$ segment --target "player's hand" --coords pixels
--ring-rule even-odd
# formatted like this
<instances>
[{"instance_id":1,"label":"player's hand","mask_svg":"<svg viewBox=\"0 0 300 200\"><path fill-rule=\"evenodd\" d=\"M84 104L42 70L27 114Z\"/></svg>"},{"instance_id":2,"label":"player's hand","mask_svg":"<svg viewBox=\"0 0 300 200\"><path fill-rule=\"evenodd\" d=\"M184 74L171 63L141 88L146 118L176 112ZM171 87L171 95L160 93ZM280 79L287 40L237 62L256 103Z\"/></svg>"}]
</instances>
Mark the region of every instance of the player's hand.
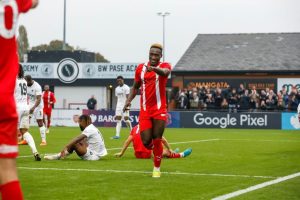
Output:
<instances>
[{"instance_id":1,"label":"player's hand","mask_svg":"<svg viewBox=\"0 0 300 200\"><path fill-rule=\"evenodd\" d=\"M148 66L147 69L147 71L151 72L151 70L152 72L154 67L153 66Z\"/></svg>"},{"instance_id":2,"label":"player's hand","mask_svg":"<svg viewBox=\"0 0 300 200\"><path fill-rule=\"evenodd\" d=\"M34 108L30 108L29 113L30 114L32 114L34 112Z\"/></svg>"},{"instance_id":3,"label":"player's hand","mask_svg":"<svg viewBox=\"0 0 300 200\"><path fill-rule=\"evenodd\" d=\"M127 112L125 111L129 110L129 108L131 105L131 103L127 101L126 102L123 108L123 112Z\"/></svg>"},{"instance_id":4,"label":"player's hand","mask_svg":"<svg viewBox=\"0 0 300 200\"><path fill-rule=\"evenodd\" d=\"M117 157L122 157L123 154L120 152L119 153L115 153L114 156Z\"/></svg>"}]
</instances>

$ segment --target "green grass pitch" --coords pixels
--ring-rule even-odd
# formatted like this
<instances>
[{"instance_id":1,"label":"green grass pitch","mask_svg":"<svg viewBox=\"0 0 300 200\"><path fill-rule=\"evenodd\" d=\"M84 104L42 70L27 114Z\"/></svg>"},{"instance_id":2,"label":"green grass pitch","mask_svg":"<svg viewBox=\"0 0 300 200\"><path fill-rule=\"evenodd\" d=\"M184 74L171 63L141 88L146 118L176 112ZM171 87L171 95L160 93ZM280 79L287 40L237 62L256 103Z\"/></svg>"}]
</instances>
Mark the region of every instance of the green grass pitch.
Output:
<instances>
[{"instance_id":1,"label":"green grass pitch","mask_svg":"<svg viewBox=\"0 0 300 200\"><path fill-rule=\"evenodd\" d=\"M132 149L128 149L123 158L116 158L112 155L117 152L129 133L129 129L122 129L121 139L117 140L110 139L114 134L115 128L99 128L103 134L109 154L100 161L83 161L75 154L63 160L53 161L43 160L39 162L35 162L28 146L19 146L20 156L17 160L20 178L25 198L29 200L66 200L70 199L87 200L106 199L110 200L127 199L162 199L166 200L183 199L210 199L284 176L300 172L300 131L262 130L212 129L166 129L165 134L173 149L177 147L183 150L189 147L194 148L190 157L179 159L163 159L161 168L162 176L158 179L151 178L152 160L138 160L134 158ZM300 199L300 176L296 178L244 194L232 199L268 199L287 200ZM39 147L40 137L37 128L33 126L30 130L35 140L40 154L59 152L69 140L80 133L79 128L53 127L47 137L48 146Z\"/></svg>"}]
</instances>

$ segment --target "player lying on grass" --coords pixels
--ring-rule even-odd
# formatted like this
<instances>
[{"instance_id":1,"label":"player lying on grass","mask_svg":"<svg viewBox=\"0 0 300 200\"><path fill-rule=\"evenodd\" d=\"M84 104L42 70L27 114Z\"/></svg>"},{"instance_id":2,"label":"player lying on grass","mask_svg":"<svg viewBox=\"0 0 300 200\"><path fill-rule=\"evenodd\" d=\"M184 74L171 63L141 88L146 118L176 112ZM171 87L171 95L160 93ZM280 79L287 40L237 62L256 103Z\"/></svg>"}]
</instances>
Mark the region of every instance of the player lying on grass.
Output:
<instances>
[{"instance_id":1,"label":"player lying on grass","mask_svg":"<svg viewBox=\"0 0 300 200\"><path fill-rule=\"evenodd\" d=\"M131 131L131 132L126 141L124 142L122 150L118 153L115 154L116 157L120 157L123 156L128 147L131 143L132 142L133 143L134 153L136 158L141 159L147 159L151 158L152 154L152 150L147 149L143 144L139 128L139 125L136 125ZM165 149L163 149L163 157L172 158L180 158L185 157L191 154L192 150L193 149L189 148L184 151L180 153L179 153L172 151L170 146L166 139L162 136L162 144L160 145L164 145Z\"/></svg>"},{"instance_id":2,"label":"player lying on grass","mask_svg":"<svg viewBox=\"0 0 300 200\"><path fill-rule=\"evenodd\" d=\"M50 160L58 160L62 158L64 158L68 156L75 151L79 157L83 159L84 160L98 160L102 157L106 155L107 155L107 151L105 147L104 140L100 131L92 124L90 116L86 115L81 115L79 118L79 126L82 132L80 135L70 141L63 149L60 153L52 155L46 155L43 159Z\"/></svg>"}]
</instances>

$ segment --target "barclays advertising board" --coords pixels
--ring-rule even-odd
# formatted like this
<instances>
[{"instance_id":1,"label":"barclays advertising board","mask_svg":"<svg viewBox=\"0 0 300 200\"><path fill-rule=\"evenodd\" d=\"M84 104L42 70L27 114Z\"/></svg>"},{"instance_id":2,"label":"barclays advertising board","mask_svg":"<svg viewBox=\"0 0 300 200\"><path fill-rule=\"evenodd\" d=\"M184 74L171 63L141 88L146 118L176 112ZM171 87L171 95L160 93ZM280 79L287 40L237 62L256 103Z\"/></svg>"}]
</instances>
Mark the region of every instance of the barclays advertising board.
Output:
<instances>
[{"instance_id":1,"label":"barclays advertising board","mask_svg":"<svg viewBox=\"0 0 300 200\"><path fill-rule=\"evenodd\" d=\"M245 113L237 113L207 112L181 112L181 127L188 128L229 128L252 129L281 129L281 113L253 113L249 112Z\"/></svg>"},{"instance_id":2,"label":"barclays advertising board","mask_svg":"<svg viewBox=\"0 0 300 200\"><path fill-rule=\"evenodd\" d=\"M83 110L83 114L91 115L90 116L94 125L98 127L114 127L116 126L116 122L114 118L115 116L115 111L111 111L93 110ZM178 112L168 112L167 127L170 128L179 128L180 126L180 113ZM138 123L139 117L139 111L130 111L129 121L130 120L132 124L132 126L134 126ZM126 125L124 121L122 121L122 127L126 127Z\"/></svg>"},{"instance_id":3,"label":"barclays advertising board","mask_svg":"<svg viewBox=\"0 0 300 200\"><path fill-rule=\"evenodd\" d=\"M285 130L300 130L300 122L299 122L297 113L282 113L282 129Z\"/></svg>"}]
</instances>

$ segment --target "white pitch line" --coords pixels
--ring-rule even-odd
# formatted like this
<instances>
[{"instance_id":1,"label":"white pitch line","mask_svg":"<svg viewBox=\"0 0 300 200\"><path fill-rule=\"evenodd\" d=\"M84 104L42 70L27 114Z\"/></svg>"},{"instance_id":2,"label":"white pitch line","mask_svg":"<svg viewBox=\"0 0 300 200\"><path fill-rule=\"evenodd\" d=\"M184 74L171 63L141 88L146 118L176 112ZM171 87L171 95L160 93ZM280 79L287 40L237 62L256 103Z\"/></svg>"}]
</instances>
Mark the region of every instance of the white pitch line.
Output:
<instances>
[{"instance_id":1,"label":"white pitch line","mask_svg":"<svg viewBox=\"0 0 300 200\"><path fill-rule=\"evenodd\" d=\"M168 143L171 144L179 144L192 143L207 142L212 141L216 141L220 139L205 139L207 140L202 140L190 141L180 142ZM34 155L26 155L22 156L18 156L18 158L24 158L31 157ZM108 151L113 150L119 150L123 149L119 147L117 148L111 148L107 149ZM130 149L134 147L128 147ZM48 153L51 154L56 154L54 153Z\"/></svg>"},{"instance_id":2,"label":"white pitch line","mask_svg":"<svg viewBox=\"0 0 300 200\"><path fill-rule=\"evenodd\" d=\"M256 185L249 187L245 189L240 190L227 194L220 196L217 197L212 199L213 200L223 200L230 199L230 198L238 196L252 191L260 189L266 187L270 185L276 184L287 180L295 178L300 176L300 172L296 173L282 177L280 177L274 180L269 181Z\"/></svg>"},{"instance_id":3,"label":"white pitch line","mask_svg":"<svg viewBox=\"0 0 300 200\"><path fill-rule=\"evenodd\" d=\"M122 173L133 173L146 174L150 174L153 172L147 171L138 171L118 170L113 170L109 169L105 170L97 169L75 169L51 168L44 168L24 167L18 167L18 169L33 170L42 170L61 171L73 171L92 172L103 172ZM272 179L277 177L269 176L259 176L243 175L223 174L212 174L198 173L178 172L161 172L164 174L177 175L181 175L200 176L208 176L227 177L236 177L249 178L253 178Z\"/></svg>"}]
</instances>

